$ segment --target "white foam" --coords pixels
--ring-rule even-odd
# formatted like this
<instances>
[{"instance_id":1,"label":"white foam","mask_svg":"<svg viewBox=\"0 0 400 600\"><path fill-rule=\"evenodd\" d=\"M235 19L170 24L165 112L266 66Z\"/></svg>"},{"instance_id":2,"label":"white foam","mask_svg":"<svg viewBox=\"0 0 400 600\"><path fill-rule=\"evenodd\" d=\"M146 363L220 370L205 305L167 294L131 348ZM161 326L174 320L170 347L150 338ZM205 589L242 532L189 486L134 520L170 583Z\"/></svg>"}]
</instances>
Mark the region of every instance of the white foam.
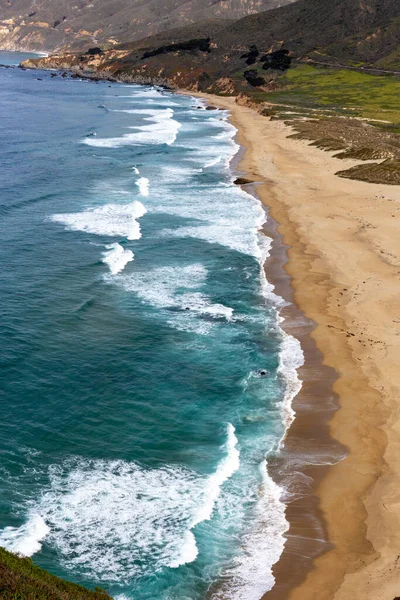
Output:
<instances>
[{"instance_id":1,"label":"white foam","mask_svg":"<svg viewBox=\"0 0 400 600\"><path fill-rule=\"evenodd\" d=\"M119 137L109 138L96 138L90 137L84 138L83 143L92 146L114 148L126 145L149 144L165 144L170 145L175 142L181 123L173 119L174 111L170 107L163 110L144 110L142 111L151 115L144 120L155 121L148 125L129 127L138 131L131 133L126 133Z\"/></svg>"},{"instance_id":2,"label":"white foam","mask_svg":"<svg viewBox=\"0 0 400 600\"><path fill-rule=\"evenodd\" d=\"M153 575L165 567L175 567L195 560L198 552L193 530L200 522L210 519L217 499L224 483L239 468L239 454L233 426L228 424L228 436L226 444L222 449L224 455L215 472L209 476L200 475L189 469L169 466L155 469L146 469L135 463L118 460L111 461L70 458L60 465L52 465L49 470L49 487L44 489L28 511L26 523L18 528L8 527L0 533L1 545L30 556L41 549L40 541L46 538L47 545L59 554L62 567L73 572L79 572L98 581L125 583L140 575Z\"/></svg>"},{"instance_id":3,"label":"white foam","mask_svg":"<svg viewBox=\"0 0 400 600\"><path fill-rule=\"evenodd\" d=\"M189 237L201 239L208 242L222 245L237 251L254 257L258 260L264 260L268 253L271 241L259 232L265 220L265 213L259 202L239 188L223 185L190 190L190 181L188 185L181 193L175 193L170 202L156 206L153 210L196 220L194 224L174 229L164 229L159 232L159 236L172 237ZM191 193L189 202L187 194Z\"/></svg>"},{"instance_id":4,"label":"white foam","mask_svg":"<svg viewBox=\"0 0 400 600\"><path fill-rule=\"evenodd\" d=\"M223 483L228 479L239 469L240 463L240 454L237 445L238 441L235 433L235 429L233 425L229 423L227 430L226 456L221 461L215 473L209 477L206 488L206 501L200 507L191 525L192 528L201 522L206 521L211 519L212 514L215 503L220 493Z\"/></svg>"},{"instance_id":5,"label":"white foam","mask_svg":"<svg viewBox=\"0 0 400 600\"><path fill-rule=\"evenodd\" d=\"M231 320L233 316L233 309L218 303L213 303L207 295L199 291L206 281L207 271L202 264L193 264L185 267L164 267L156 268L146 272L136 272L129 276L123 275L116 279L126 290L136 293L144 302L161 309L178 309L168 314L168 323L179 329L196 331L200 333L208 333L212 327L212 323L207 323L197 320L199 316L208 316L213 319L220 319Z\"/></svg>"},{"instance_id":6,"label":"white foam","mask_svg":"<svg viewBox=\"0 0 400 600\"><path fill-rule=\"evenodd\" d=\"M292 407L293 400L300 390L302 386L297 370L304 364L304 355L299 340L292 336L282 331L282 339L280 351L278 372L285 382L285 387L284 398L282 404L282 410L286 427L288 428L294 419L295 413ZM281 444L284 443L282 439Z\"/></svg>"},{"instance_id":7,"label":"white foam","mask_svg":"<svg viewBox=\"0 0 400 600\"><path fill-rule=\"evenodd\" d=\"M241 551L234 557L232 565L224 573L224 582L212 596L212 600L258 600L269 590L273 587L275 581L272 571L272 567L279 559L284 548L284 534L288 529L288 523L285 516L285 507L281 499L282 490L278 487L268 475L265 460L260 465L262 484L258 494L258 498L251 521L247 519L247 524L250 528L241 539Z\"/></svg>"},{"instance_id":8,"label":"white foam","mask_svg":"<svg viewBox=\"0 0 400 600\"><path fill-rule=\"evenodd\" d=\"M211 519L215 504L220 494L223 484L239 469L240 463L240 453L236 446L238 441L235 435L235 428L229 422L227 430L228 437L225 448L226 456L221 460L215 473L208 478L205 488L203 501L199 506L190 523L190 530L194 529L200 523ZM198 553L194 536L192 531L187 531L180 557L170 566L177 567L188 562L192 562L196 557Z\"/></svg>"},{"instance_id":9,"label":"white foam","mask_svg":"<svg viewBox=\"0 0 400 600\"><path fill-rule=\"evenodd\" d=\"M220 163L223 158L222 156L217 156L217 157L208 162L207 161L204 165L204 168L210 168Z\"/></svg>"},{"instance_id":10,"label":"white foam","mask_svg":"<svg viewBox=\"0 0 400 600\"><path fill-rule=\"evenodd\" d=\"M141 86L136 87L130 86L125 86L128 87L135 92L129 97L134 98L138 97L141 98L146 98L163 97L163 95L158 89L154 87L150 88L144 88Z\"/></svg>"},{"instance_id":11,"label":"white foam","mask_svg":"<svg viewBox=\"0 0 400 600\"><path fill-rule=\"evenodd\" d=\"M48 526L42 517L34 511L31 511L25 524L18 528L12 527L7 527L0 532L0 546L12 552L26 556L30 556L37 552L41 549L43 539L46 537L50 530Z\"/></svg>"},{"instance_id":12,"label":"white foam","mask_svg":"<svg viewBox=\"0 0 400 600\"><path fill-rule=\"evenodd\" d=\"M141 177L135 184L139 187L139 191L141 195L147 197L149 194L149 181L146 177Z\"/></svg>"},{"instance_id":13,"label":"white foam","mask_svg":"<svg viewBox=\"0 0 400 600\"><path fill-rule=\"evenodd\" d=\"M140 226L136 219L138 219L146 213L146 209L141 202L135 201L131 204L109 204L96 208L92 208L76 213L54 214L50 220L64 224L68 229L78 231L83 231L94 234L109 236L121 236L131 240L139 239L141 237Z\"/></svg>"},{"instance_id":14,"label":"white foam","mask_svg":"<svg viewBox=\"0 0 400 600\"><path fill-rule=\"evenodd\" d=\"M122 271L129 262L133 261L134 255L132 251L128 249L124 249L119 243L114 243L106 246L107 251L103 253L103 263L107 264L109 268L112 275L116 275L118 273Z\"/></svg>"}]
</instances>

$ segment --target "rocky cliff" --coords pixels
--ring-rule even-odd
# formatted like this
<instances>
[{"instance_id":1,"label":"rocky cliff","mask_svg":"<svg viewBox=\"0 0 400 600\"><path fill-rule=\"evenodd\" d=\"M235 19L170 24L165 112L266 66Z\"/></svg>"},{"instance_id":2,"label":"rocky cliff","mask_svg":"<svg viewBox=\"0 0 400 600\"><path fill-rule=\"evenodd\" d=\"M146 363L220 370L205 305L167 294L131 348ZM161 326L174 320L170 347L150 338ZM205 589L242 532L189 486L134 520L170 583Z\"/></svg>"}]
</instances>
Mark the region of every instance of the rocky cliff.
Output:
<instances>
[{"instance_id":1,"label":"rocky cliff","mask_svg":"<svg viewBox=\"0 0 400 600\"><path fill-rule=\"evenodd\" d=\"M232 20L289 3L296 0L58 0L0 0L0 48L12 50L40 50L45 51L86 49L94 45L101 45L110 48L120 43L135 40L177 27L207 20Z\"/></svg>"},{"instance_id":2,"label":"rocky cliff","mask_svg":"<svg viewBox=\"0 0 400 600\"><path fill-rule=\"evenodd\" d=\"M317 62L327 65L345 64L352 68L377 70L383 66L400 70L400 54L397 46L400 35L400 1L396 0L299 0L294 3L265 12L248 16L233 22L211 20L171 30L143 39L119 45L109 49L104 45L81 52L58 53L46 58L24 64L30 67L65 69L73 68L76 72L88 76L105 76L125 81L162 83L171 87L230 94L257 88L263 91L274 89L276 79L292 65L301 62Z\"/></svg>"}]
</instances>

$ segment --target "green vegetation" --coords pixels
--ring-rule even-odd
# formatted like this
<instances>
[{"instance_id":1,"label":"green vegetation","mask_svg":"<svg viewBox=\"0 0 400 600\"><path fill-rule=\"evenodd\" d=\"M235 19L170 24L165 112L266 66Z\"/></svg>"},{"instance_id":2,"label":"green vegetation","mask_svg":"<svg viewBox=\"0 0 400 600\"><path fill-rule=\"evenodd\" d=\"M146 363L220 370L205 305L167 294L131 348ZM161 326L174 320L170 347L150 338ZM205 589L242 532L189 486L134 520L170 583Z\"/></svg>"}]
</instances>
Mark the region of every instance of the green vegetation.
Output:
<instances>
[{"instance_id":1,"label":"green vegetation","mask_svg":"<svg viewBox=\"0 0 400 600\"><path fill-rule=\"evenodd\" d=\"M366 74L349 70L334 70L326 68L316 68L306 65L302 65L291 69L277 81L279 88L275 91L265 93L258 91L249 94L255 99L284 106L289 110L294 109L303 112L311 113L316 110L328 115L331 113L364 118L374 120L388 121L396 126L400 126L400 78L395 76L380 76Z\"/></svg>"},{"instance_id":2,"label":"green vegetation","mask_svg":"<svg viewBox=\"0 0 400 600\"><path fill-rule=\"evenodd\" d=\"M79 585L68 582L61 579L34 565L31 559L19 557L1 548L0 549L0 596L1 600L111 600L109 595L98 587L95 591L91 591Z\"/></svg>"}]
</instances>

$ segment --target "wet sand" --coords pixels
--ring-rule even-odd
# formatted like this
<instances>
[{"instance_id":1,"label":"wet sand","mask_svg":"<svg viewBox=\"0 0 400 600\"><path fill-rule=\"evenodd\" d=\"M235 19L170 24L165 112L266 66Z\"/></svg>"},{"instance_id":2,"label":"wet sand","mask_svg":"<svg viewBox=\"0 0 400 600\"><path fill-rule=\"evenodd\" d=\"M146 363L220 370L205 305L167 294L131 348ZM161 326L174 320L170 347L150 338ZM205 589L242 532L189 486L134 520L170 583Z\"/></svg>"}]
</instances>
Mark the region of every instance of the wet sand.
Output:
<instances>
[{"instance_id":1,"label":"wet sand","mask_svg":"<svg viewBox=\"0 0 400 600\"><path fill-rule=\"evenodd\" d=\"M297 500L288 504L287 515L291 525L285 550L274 570L277 585L264 599L318 600L391 600L400 594L400 578L397 573L399 554L397 537L400 530L400 506L397 491L400 487L400 402L400 281L400 188L339 179L334 172L359 163L351 160L342 161L302 140L287 139L292 130L280 121L271 121L249 108L237 105L234 98L205 96L211 104L231 110L231 120L238 129L238 141L247 149L239 167L259 183L257 193L269 210L288 249L285 269L291 280L296 312L286 321L291 332L301 339L307 362L300 374L305 384L294 405L298 415L288 435L282 461L272 466L275 477L287 477L283 467L301 456L299 471L313 479L302 479L306 485ZM331 467L311 466L318 456L328 462L338 460L344 445L348 450L348 456ZM331 384L341 410L335 411L336 402L330 391ZM279 258L278 253L275 274L279 285ZM267 267L270 280L275 266L271 263ZM321 355L327 371L320 368Z\"/></svg>"}]
</instances>

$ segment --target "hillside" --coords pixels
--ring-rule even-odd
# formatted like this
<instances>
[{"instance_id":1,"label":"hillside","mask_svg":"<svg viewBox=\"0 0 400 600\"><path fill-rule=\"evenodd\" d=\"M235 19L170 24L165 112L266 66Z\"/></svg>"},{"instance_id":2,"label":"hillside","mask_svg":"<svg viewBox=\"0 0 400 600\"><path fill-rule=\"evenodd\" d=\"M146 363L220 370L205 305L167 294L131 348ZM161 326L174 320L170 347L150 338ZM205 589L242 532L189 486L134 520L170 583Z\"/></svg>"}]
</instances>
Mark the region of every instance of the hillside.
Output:
<instances>
[{"instance_id":1,"label":"hillside","mask_svg":"<svg viewBox=\"0 0 400 600\"><path fill-rule=\"evenodd\" d=\"M228 95L239 95L242 101L252 105L263 114L288 120L300 136L327 150L341 150L341 158L352 156L361 160L385 160L382 164L372 164L341 172L340 176L396 184L400 183L400 146L398 139L400 128L400 113L398 101L400 90L400 1L396 0L300 0L292 4L266 12L245 17L233 23L210 20L171 30L109 50L96 47L85 53L66 53L24 63L25 67L75 70L74 76L112 79L130 82L159 84L177 88ZM327 126L327 118L338 116L339 120L332 119ZM358 119L370 122L362 127ZM306 129L301 123L309 117ZM318 119L324 120L325 126L320 126Z\"/></svg>"},{"instance_id":2,"label":"hillside","mask_svg":"<svg viewBox=\"0 0 400 600\"><path fill-rule=\"evenodd\" d=\"M379 68L400 69L399 39L400 35L400 2L396 0L299 0L292 4L265 12L248 16L233 22L210 20L166 31L140 40L122 44L110 50L102 47L103 53L93 54L82 53L56 56L40 61L40 65L67 68L72 66L88 71L105 71L118 78L135 81L155 81L172 86L206 91L232 93L257 87L267 91L275 86L276 79L292 63L309 61L326 64L340 64ZM208 40L208 45L193 46L191 40Z\"/></svg>"},{"instance_id":3,"label":"hillside","mask_svg":"<svg viewBox=\"0 0 400 600\"><path fill-rule=\"evenodd\" d=\"M112 600L103 590L92 591L88 590L81 586L62 580L34 565L31 559L27 558L21 558L0 548L0 598L3 600Z\"/></svg>"},{"instance_id":4,"label":"hillside","mask_svg":"<svg viewBox=\"0 0 400 600\"><path fill-rule=\"evenodd\" d=\"M113 47L119 43L138 39L180 26L210 19L234 20L244 16L286 4L295 0L80 0L0 0L0 48L14 50L38 50L51 51L63 49L82 49L99 44Z\"/></svg>"}]
</instances>

